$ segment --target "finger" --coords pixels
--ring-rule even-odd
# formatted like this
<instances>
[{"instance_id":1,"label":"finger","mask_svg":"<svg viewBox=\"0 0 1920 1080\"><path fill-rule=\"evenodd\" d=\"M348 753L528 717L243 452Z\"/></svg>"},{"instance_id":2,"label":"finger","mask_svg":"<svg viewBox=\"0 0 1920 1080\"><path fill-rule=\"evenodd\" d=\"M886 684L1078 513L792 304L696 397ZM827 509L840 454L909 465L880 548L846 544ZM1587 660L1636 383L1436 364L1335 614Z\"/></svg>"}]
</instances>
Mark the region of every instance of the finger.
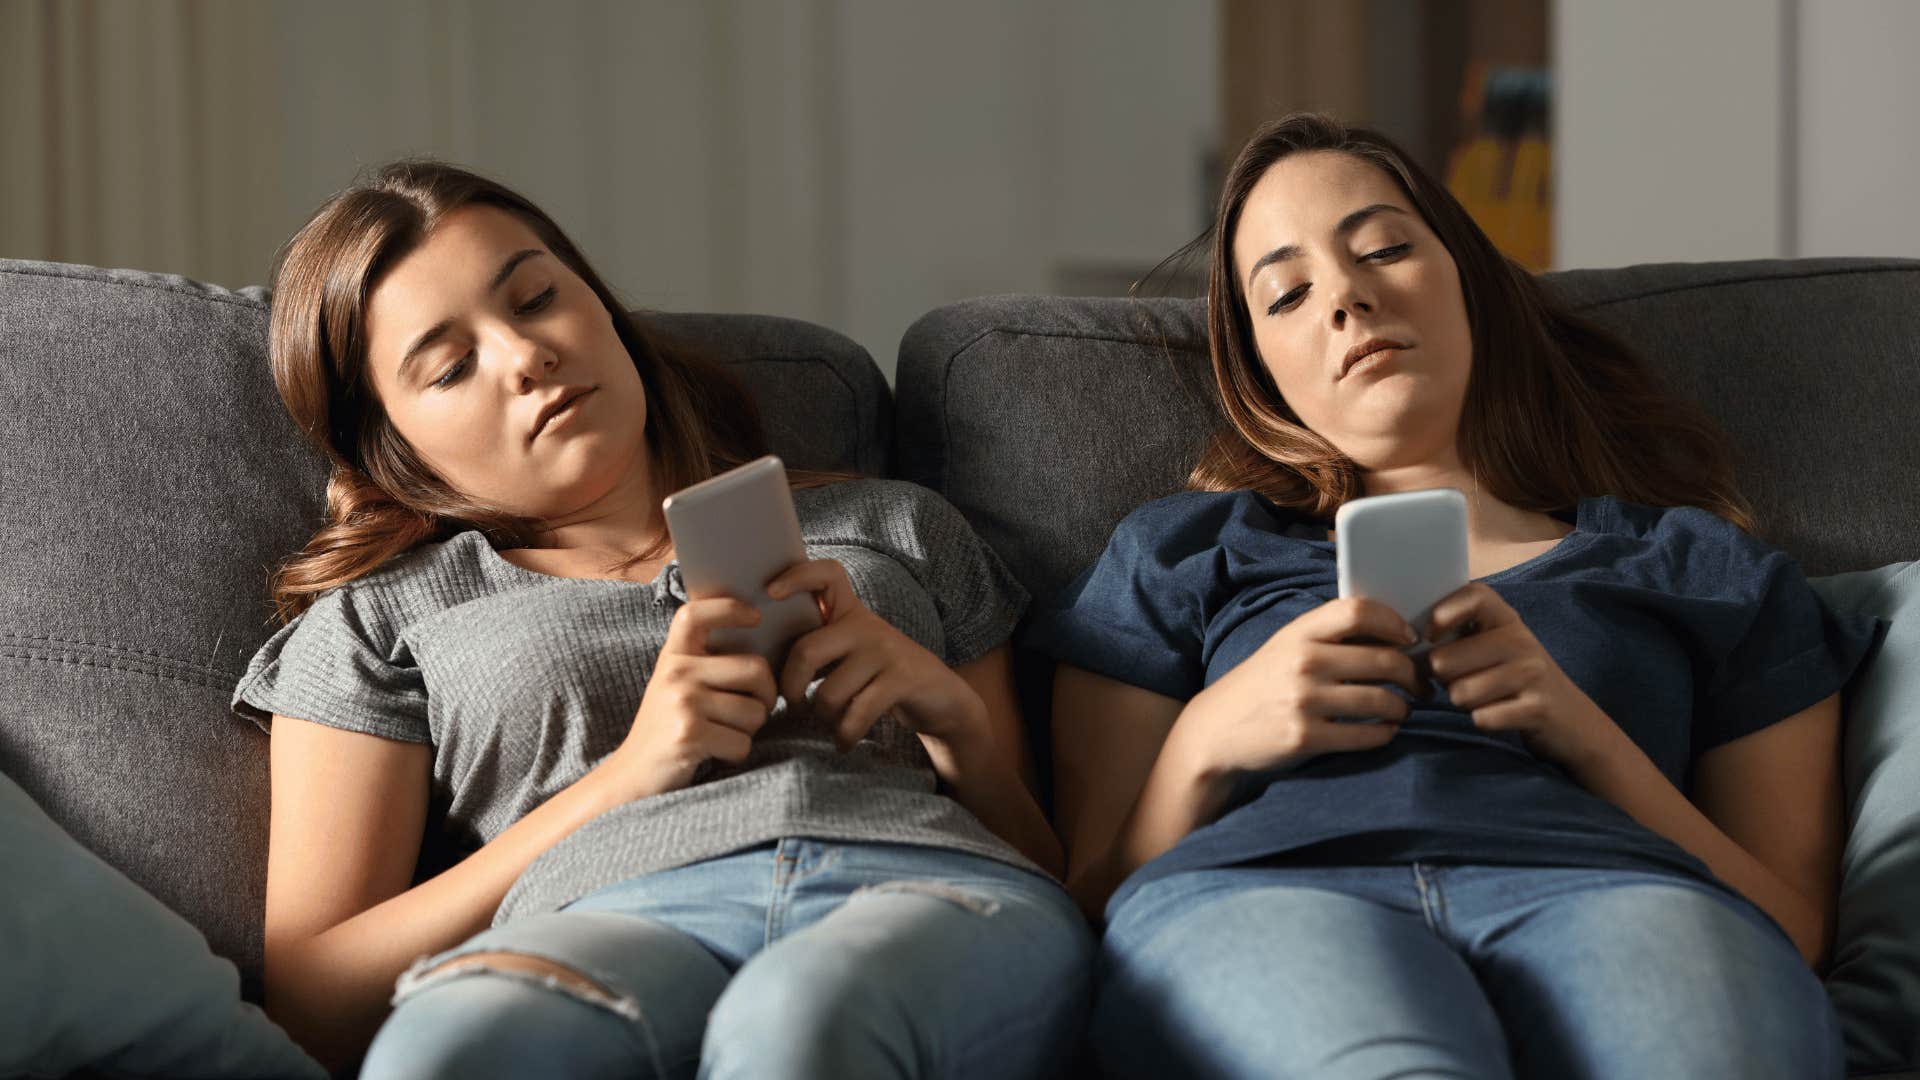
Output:
<instances>
[{"instance_id":1,"label":"finger","mask_svg":"<svg viewBox=\"0 0 1920 1080\"><path fill-rule=\"evenodd\" d=\"M1448 686L1448 698L1457 709L1471 710L1515 696L1529 685L1531 673L1523 663L1507 663L1497 665L1460 679Z\"/></svg>"},{"instance_id":2,"label":"finger","mask_svg":"<svg viewBox=\"0 0 1920 1080\"><path fill-rule=\"evenodd\" d=\"M701 730L699 744L708 756L735 765L745 763L752 750L753 744L751 736L730 726L717 724L708 724Z\"/></svg>"},{"instance_id":3,"label":"finger","mask_svg":"<svg viewBox=\"0 0 1920 1080\"><path fill-rule=\"evenodd\" d=\"M1515 656L1523 643L1509 629L1502 631L1483 631L1434 648L1429 652L1429 660L1436 678L1444 684L1507 661Z\"/></svg>"},{"instance_id":4,"label":"finger","mask_svg":"<svg viewBox=\"0 0 1920 1080\"><path fill-rule=\"evenodd\" d=\"M1482 706L1471 711L1471 720L1477 729L1489 731L1527 731L1534 727L1535 709L1531 702L1516 697Z\"/></svg>"},{"instance_id":5,"label":"finger","mask_svg":"<svg viewBox=\"0 0 1920 1080\"><path fill-rule=\"evenodd\" d=\"M779 600L800 592L814 592L821 600L823 621L830 622L837 616L848 612L856 602L845 568L837 560L822 558L795 564L767 582L766 591L770 598Z\"/></svg>"},{"instance_id":6,"label":"finger","mask_svg":"<svg viewBox=\"0 0 1920 1080\"><path fill-rule=\"evenodd\" d=\"M1398 644L1410 644L1418 639L1409 624L1388 606L1375 600L1358 597L1345 597L1322 604L1295 620L1310 640L1338 643L1358 638Z\"/></svg>"},{"instance_id":7,"label":"finger","mask_svg":"<svg viewBox=\"0 0 1920 1080\"><path fill-rule=\"evenodd\" d=\"M1400 729L1400 724L1392 722L1368 724L1319 721L1309 728L1306 740L1306 749L1311 753L1352 752L1379 748L1391 741Z\"/></svg>"},{"instance_id":8,"label":"finger","mask_svg":"<svg viewBox=\"0 0 1920 1080\"><path fill-rule=\"evenodd\" d=\"M1518 616L1497 592L1483 583L1472 582L1439 601L1432 610L1429 622L1429 637L1436 640L1461 630L1468 621L1475 623L1481 633L1519 621Z\"/></svg>"},{"instance_id":9,"label":"finger","mask_svg":"<svg viewBox=\"0 0 1920 1080\"><path fill-rule=\"evenodd\" d=\"M1398 722L1405 719L1411 709L1407 702L1383 687L1351 684L1318 687L1311 691L1301 702L1305 712L1321 718L1368 718Z\"/></svg>"},{"instance_id":10,"label":"finger","mask_svg":"<svg viewBox=\"0 0 1920 1080\"><path fill-rule=\"evenodd\" d=\"M731 655L700 657L691 669L698 684L713 689L746 695L770 710L776 705L778 692L770 666L764 658L756 654L729 654Z\"/></svg>"},{"instance_id":11,"label":"finger","mask_svg":"<svg viewBox=\"0 0 1920 1080\"><path fill-rule=\"evenodd\" d=\"M1398 684L1417 696L1425 690L1418 682L1415 665L1411 659L1394 648L1374 645L1338 645L1316 644L1311 655L1312 671L1316 676L1330 680L1360 682L1390 682Z\"/></svg>"},{"instance_id":12,"label":"finger","mask_svg":"<svg viewBox=\"0 0 1920 1080\"><path fill-rule=\"evenodd\" d=\"M897 703L901 695L897 680L884 677L872 681L852 699L842 717L836 725L836 743L844 753L865 738L879 718Z\"/></svg>"},{"instance_id":13,"label":"finger","mask_svg":"<svg viewBox=\"0 0 1920 1080\"><path fill-rule=\"evenodd\" d=\"M740 694L711 690L702 690L693 695L692 700L699 715L706 721L749 735L758 731L765 723L768 716L768 709L756 699Z\"/></svg>"},{"instance_id":14,"label":"finger","mask_svg":"<svg viewBox=\"0 0 1920 1080\"><path fill-rule=\"evenodd\" d=\"M830 623L796 638L789 650L778 680L781 693L791 705L804 701L806 688L821 670L841 660L853 651L858 639L857 631L850 623Z\"/></svg>"},{"instance_id":15,"label":"finger","mask_svg":"<svg viewBox=\"0 0 1920 1080\"><path fill-rule=\"evenodd\" d=\"M816 714L831 720L839 719L858 693L882 673L886 665L884 656L876 652L856 652L845 657L824 679L814 691L812 702Z\"/></svg>"},{"instance_id":16,"label":"finger","mask_svg":"<svg viewBox=\"0 0 1920 1080\"><path fill-rule=\"evenodd\" d=\"M761 615L756 607L737 598L721 596L690 600L670 620L668 636L662 647L663 652L706 655L712 630L722 627L751 627L760 623Z\"/></svg>"}]
</instances>

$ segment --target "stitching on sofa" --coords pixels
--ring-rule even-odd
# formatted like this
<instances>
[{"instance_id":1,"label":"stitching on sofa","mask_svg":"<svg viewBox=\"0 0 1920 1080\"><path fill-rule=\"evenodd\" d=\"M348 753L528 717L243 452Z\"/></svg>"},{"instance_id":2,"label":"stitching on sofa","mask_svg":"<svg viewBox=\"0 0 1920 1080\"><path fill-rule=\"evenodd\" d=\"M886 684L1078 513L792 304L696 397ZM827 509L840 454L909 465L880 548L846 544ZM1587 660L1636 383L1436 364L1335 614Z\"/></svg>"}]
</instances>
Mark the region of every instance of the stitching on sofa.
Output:
<instances>
[{"instance_id":1,"label":"stitching on sofa","mask_svg":"<svg viewBox=\"0 0 1920 1080\"><path fill-rule=\"evenodd\" d=\"M1 273L93 284L133 288L141 288L197 297L262 311L267 310L269 306L267 302L239 296L229 291L222 293L204 292L158 282L117 280L79 275L54 273L16 268L5 268Z\"/></svg>"},{"instance_id":2,"label":"stitching on sofa","mask_svg":"<svg viewBox=\"0 0 1920 1080\"><path fill-rule=\"evenodd\" d=\"M184 671L167 671L144 665L132 665L73 655L39 655L10 650L0 650L0 659L14 659L36 663L57 663L66 667L96 667L110 671L118 671L123 675L142 675L185 683L189 686L203 686L209 690L231 690L241 681L236 678L223 678Z\"/></svg>"},{"instance_id":3,"label":"stitching on sofa","mask_svg":"<svg viewBox=\"0 0 1920 1080\"><path fill-rule=\"evenodd\" d=\"M199 669L171 670L143 661L129 661L115 662L111 659L91 658L79 655L61 655L50 652L32 652L0 648L0 658L34 662L108 669L127 673L144 675L217 689L228 688L236 684L239 676L211 669Z\"/></svg>"},{"instance_id":4,"label":"stitching on sofa","mask_svg":"<svg viewBox=\"0 0 1920 1080\"><path fill-rule=\"evenodd\" d=\"M0 631L0 641L9 640L19 642L43 642L59 645L77 645L105 649L121 654L151 658L202 670L214 670L196 662L179 659L173 655L152 650L137 648L114 642L100 642L69 638L4 631Z\"/></svg>"},{"instance_id":5,"label":"stitching on sofa","mask_svg":"<svg viewBox=\"0 0 1920 1080\"><path fill-rule=\"evenodd\" d=\"M1770 275L1757 274L1717 281L1659 287L1625 295L1583 302L1575 306L1575 310L1584 311L1606 306L1660 296L1736 285L1817 279L1826 277L1892 273L1920 273L1920 265L1910 266L1887 265Z\"/></svg>"},{"instance_id":6,"label":"stitching on sofa","mask_svg":"<svg viewBox=\"0 0 1920 1080\"><path fill-rule=\"evenodd\" d=\"M855 402L861 431L871 431L875 423L874 411L859 408L860 392L837 365L820 357L775 355L777 356L753 356L736 358L732 363L772 362L777 363L808 363L822 365L846 389Z\"/></svg>"}]
</instances>

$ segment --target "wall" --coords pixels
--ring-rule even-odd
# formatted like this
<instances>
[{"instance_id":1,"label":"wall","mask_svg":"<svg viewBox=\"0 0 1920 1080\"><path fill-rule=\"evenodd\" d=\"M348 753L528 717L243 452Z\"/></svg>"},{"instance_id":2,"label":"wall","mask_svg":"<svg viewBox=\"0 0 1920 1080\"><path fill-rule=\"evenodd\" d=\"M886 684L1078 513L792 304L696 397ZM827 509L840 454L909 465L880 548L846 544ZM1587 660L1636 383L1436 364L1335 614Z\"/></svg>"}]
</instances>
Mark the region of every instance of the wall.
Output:
<instances>
[{"instance_id":1,"label":"wall","mask_svg":"<svg viewBox=\"0 0 1920 1080\"><path fill-rule=\"evenodd\" d=\"M1911 210L1914 177L1920 176L1920 128L1908 116L1920 101L1920 74L1907 55L1920 36L1920 4L1902 0L1639 0L1557 0L1554 8L1557 265L1571 268L1659 261L1862 255L1920 256L1920 215Z\"/></svg>"},{"instance_id":2,"label":"wall","mask_svg":"<svg viewBox=\"0 0 1920 1080\"><path fill-rule=\"evenodd\" d=\"M928 0L655 0L651 3L339 0L324 5L0 0L0 230L0 257L53 259L174 272L230 286L264 282L273 250L358 169L409 153L431 154L471 165L523 190L569 230L608 280L637 307L782 313L848 332L890 373L900 333L922 311L972 294L1054 289L1064 264L1094 260L1148 266L1198 232L1207 195L1201 160L1217 133L1217 2L1166 5L1153 0L983 0L959 6Z\"/></svg>"}]
</instances>

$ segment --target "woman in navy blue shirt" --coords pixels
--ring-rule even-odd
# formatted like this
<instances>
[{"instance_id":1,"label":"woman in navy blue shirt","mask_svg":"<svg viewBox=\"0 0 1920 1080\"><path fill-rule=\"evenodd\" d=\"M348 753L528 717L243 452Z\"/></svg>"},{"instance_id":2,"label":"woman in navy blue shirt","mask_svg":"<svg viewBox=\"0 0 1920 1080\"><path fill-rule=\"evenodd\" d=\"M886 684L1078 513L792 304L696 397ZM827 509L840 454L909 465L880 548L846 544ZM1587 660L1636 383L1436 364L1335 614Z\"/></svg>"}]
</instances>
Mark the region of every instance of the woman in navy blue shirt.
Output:
<instances>
[{"instance_id":1,"label":"woman in navy blue shirt","mask_svg":"<svg viewBox=\"0 0 1920 1080\"><path fill-rule=\"evenodd\" d=\"M1058 813L1076 899L1108 924L1093 1042L1107 1072L1143 1076L1840 1076L1843 1059L1836 1021L1817 976L1831 941L1842 830L1837 693L1872 643L1876 623L1828 613L1791 559L1754 538L1724 439L1698 409L1667 394L1623 345L1556 307L1529 275L1504 259L1449 194L1385 138L1311 115L1264 127L1234 163L1215 224L1208 313L1213 366L1227 419L1185 492L1140 508L1120 525L1101 559L1033 626L1030 641L1063 662L1054 686ZM1426 672L1393 647L1414 638L1402 618L1375 602L1336 599L1331 517L1348 498L1441 486L1468 494L1471 583L1435 608L1432 635L1466 634L1432 651Z\"/></svg>"}]
</instances>

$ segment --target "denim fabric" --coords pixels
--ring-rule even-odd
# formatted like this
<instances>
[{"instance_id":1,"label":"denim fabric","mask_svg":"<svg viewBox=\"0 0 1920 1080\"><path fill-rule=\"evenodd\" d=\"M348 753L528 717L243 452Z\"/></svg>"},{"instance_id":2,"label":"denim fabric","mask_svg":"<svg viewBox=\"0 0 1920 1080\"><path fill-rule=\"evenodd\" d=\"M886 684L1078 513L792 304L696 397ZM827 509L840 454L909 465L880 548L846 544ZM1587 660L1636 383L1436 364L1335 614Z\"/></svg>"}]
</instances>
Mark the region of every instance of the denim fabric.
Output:
<instances>
[{"instance_id":1,"label":"denim fabric","mask_svg":"<svg viewBox=\"0 0 1920 1080\"><path fill-rule=\"evenodd\" d=\"M569 1076L734 1077L1014 1077L1051 1075L1071 1051L1084 1021L1093 951L1092 935L1063 890L1047 879L987 858L925 847L788 841L620 882L553 912L506 923L418 965L400 980L396 1007L369 1050L362 1078ZM470 967L435 971L454 957L489 950L537 956L565 965L592 980L598 990L588 994L535 976Z\"/></svg>"},{"instance_id":2,"label":"denim fabric","mask_svg":"<svg viewBox=\"0 0 1920 1080\"><path fill-rule=\"evenodd\" d=\"M1779 926L1744 899L1686 878L1644 872L1419 863L1371 866L1251 866L1191 872L1153 881L1121 908L1107 930L1092 1028L1095 1055L1111 1075L1130 1077L1510 1077L1571 1078L1666 1077L1807 1080L1841 1076L1842 1051L1837 1022L1822 987Z\"/></svg>"}]
</instances>

